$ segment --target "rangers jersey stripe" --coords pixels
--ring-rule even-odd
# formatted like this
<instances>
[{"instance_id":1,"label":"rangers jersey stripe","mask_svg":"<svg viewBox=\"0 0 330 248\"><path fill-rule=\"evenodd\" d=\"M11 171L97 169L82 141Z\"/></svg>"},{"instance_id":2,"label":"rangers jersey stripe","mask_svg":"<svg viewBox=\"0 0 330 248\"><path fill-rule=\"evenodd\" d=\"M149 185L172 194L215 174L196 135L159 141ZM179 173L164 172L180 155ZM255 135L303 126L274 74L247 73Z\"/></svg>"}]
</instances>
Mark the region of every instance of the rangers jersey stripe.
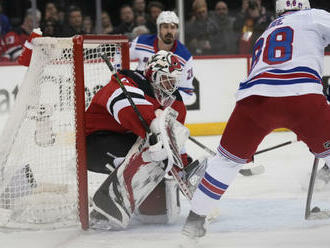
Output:
<instances>
[{"instance_id":1,"label":"rangers jersey stripe","mask_svg":"<svg viewBox=\"0 0 330 248\"><path fill-rule=\"evenodd\" d=\"M314 9L293 11L287 13L274 20L259 38L256 43L252 55L251 70L246 81L240 83L238 92L236 94L237 101L252 95L257 95L274 97L297 96L307 94L323 94L323 89L321 80L323 72L324 49L330 42L330 14L324 10ZM311 41L307 43L300 41L305 39Z\"/></svg>"},{"instance_id":2,"label":"rangers jersey stripe","mask_svg":"<svg viewBox=\"0 0 330 248\"><path fill-rule=\"evenodd\" d=\"M279 70L281 69L267 71L259 74L251 79L245 82L241 83L239 89L246 89L258 84L279 85L287 85L301 83L311 83L322 84L321 79L317 72L309 68L305 67L298 67L288 70Z\"/></svg>"},{"instance_id":3,"label":"rangers jersey stripe","mask_svg":"<svg viewBox=\"0 0 330 248\"><path fill-rule=\"evenodd\" d=\"M217 149L220 154L229 159L237 163L239 163L243 164L247 163L247 159L243 159L236 156L227 151L226 149L221 146L221 144L220 144Z\"/></svg>"}]
</instances>

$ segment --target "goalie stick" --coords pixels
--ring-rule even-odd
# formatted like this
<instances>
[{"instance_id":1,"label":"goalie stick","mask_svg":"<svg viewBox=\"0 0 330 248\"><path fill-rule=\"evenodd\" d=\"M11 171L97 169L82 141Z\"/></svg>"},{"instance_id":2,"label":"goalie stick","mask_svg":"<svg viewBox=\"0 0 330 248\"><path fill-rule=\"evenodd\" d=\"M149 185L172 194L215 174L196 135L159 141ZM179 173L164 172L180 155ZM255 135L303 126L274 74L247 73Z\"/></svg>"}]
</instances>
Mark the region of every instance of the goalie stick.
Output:
<instances>
[{"instance_id":1,"label":"goalie stick","mask_svg":"<svg viewBox=\"0 0 330 248\"><path fill-rule=\"evenodd\" d=\"M133 109L137 115L140 121L150 139L150 144L154 144L158 141L155 139L157 139L156 135L151 132L150 128L137 108L131 97L122 83L118 77L111 63L107 57L106 54L99 54L99 55L104 61L107 65L112 74L113 73L116 80L120 86ZM192 194L189 189L188 186L182 179L179 175L175 168L172 168L170 171L176 181L177 182L180 189L185 196L190 200L192 199ZM176 157L175 158L176 162L178 160L182 163L181 159Z\"/></svg>"}]
</instances>

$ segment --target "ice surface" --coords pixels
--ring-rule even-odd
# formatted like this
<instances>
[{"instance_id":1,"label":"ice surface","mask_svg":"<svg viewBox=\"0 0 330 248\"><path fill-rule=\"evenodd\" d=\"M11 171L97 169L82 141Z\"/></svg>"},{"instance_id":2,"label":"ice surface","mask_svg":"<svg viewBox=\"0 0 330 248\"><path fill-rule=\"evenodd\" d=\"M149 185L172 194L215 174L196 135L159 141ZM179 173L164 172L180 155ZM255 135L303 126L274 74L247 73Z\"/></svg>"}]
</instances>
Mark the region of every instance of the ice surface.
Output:
<instances>
[{"instance_id":1,"label":"ice surface","mask_svg":"<svg viewBox=\"0 0 330 248\"><path fill-rule=\"evenodd\" d=\"M239 175L219 203L219 215L215 222L209 225L207 236L200 240L199 248L230 247L297 247L302 248L313 247L330 247L330 220L304 220L304 211L308 181L313 161L313 156L301 141L281 148L255 156L255 163L266 167L265 173L261 175L246 177ZM0 230L0 248L7 248L155 248L176 248L181 239L180 231L189 209L189 203L181 197L182 201L182 211L180 219L174 225L143 225L135 221L124 231L99 231L93 230L83 231L78 228L70 228L46 231L32 231ZM259 149L275 145L292 139L294 135L288 131L280 133L273 133L264 140ZM320 185L320 191L315 193L312 205L318 204L330 208L330 187ZM188 152L196 157L209 155L189 140L187 146ZM215 150L219 140L218 136L210 137L195 137L201 142Z\"/></svg>"}]
</instances>

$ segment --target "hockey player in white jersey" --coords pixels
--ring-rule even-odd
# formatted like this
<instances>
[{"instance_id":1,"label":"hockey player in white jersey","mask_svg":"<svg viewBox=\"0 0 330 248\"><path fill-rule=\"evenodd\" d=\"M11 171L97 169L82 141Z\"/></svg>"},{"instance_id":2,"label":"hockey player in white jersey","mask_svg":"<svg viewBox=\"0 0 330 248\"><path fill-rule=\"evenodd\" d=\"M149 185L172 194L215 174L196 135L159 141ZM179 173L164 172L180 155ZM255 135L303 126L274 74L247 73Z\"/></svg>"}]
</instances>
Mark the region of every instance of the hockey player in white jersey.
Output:
<instances>
[{"instance_id":1,"label":"hockey player in white jersey","mask_svg":"<svg viewBox=\"0 0 330 248\"><path fill-rule=\"evenodd\" d=\"M192 64L192 56L188 50L177 38L179 26L179 20L176 14L171 11L162 11L157 19L157 34L142 34L132 41L130 48L130 59L134 60L137 59L138 63L136 70L143 71L149 58L160 50L171 51L176 55L183 69L181 84L178 88L185 104L189 105L195 102L196 96L194 92L194 88L192 83L194 78Z\"/></svg>"},{"instance_id":2,"label":"hockey player in white jersey","mask_svg":"<svg viewBox=\"0 0 330 248\"><path fill-rule=\"evenodd\" d=\"M208 161L208 165L204 176L193 196L191 209L182 231L184 236L191 240L206 235L206 215L212 211L217 205L219 200L233 181L242 165L250 161L258 146L266 135L276 128L287 128L296 133L298 138L305 143L316 157L324 159L326 163L330 165L330 108L322 92L321 78L323 71L324 48L330 43L330 13L319 9L311 9L309 0L276 0L276 11L278 18L272 22L257 41L254 47L252 65L247 81L240 83L237 95L237 102L222 136L216 155Z\"/></svg>"}]
</instances>

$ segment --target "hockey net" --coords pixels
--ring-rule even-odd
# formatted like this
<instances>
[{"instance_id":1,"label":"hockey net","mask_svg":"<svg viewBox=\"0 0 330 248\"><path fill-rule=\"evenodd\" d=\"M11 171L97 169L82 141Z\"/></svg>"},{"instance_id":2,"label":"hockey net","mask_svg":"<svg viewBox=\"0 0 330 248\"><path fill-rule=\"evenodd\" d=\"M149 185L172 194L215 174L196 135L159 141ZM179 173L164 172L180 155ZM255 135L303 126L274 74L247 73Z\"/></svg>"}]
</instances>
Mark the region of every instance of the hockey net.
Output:
<instances>
[{"instance_id":1,"label":"hockey net","mask_svg":"<svg viewBox=\"0 0 330 248\"><path fill-rule=\"evenodd\" d=\"M88 190L92 194L104 178L96 176L88 176L88 187L87 183L86 154L84 124L84 111L88 106L94 94L104 85L109 82L111 73L100 57L100 53L106 54L116 69L129 68L128 39L123 36L76 36L72 38L39 38L33 40L33 53L30 66L21 85L15 104L1 137L0 150L0 227L13 228L30 228L35 229L54 228L81 224L84 230L88 227Z\"/></svg>"}]
</instances>

